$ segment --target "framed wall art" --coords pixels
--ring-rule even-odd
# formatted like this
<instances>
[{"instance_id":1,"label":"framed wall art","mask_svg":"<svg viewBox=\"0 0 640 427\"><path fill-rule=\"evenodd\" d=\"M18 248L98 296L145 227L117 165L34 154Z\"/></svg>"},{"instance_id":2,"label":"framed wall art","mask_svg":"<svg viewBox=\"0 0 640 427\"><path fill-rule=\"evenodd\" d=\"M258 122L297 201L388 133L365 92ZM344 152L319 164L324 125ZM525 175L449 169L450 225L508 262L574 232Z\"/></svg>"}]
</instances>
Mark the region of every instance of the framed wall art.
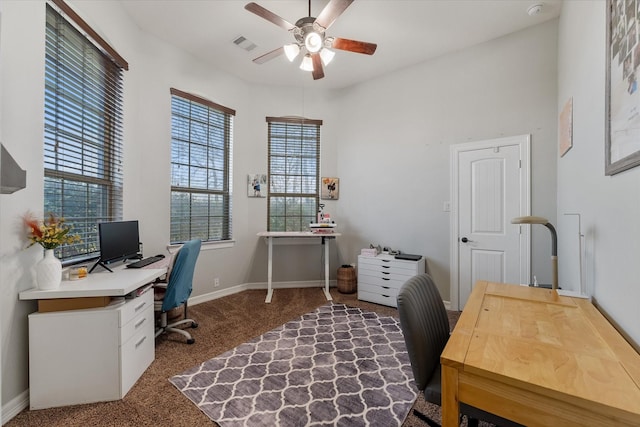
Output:
<instances>
[{"instance_id":1,"label":"framed wall art","mask_svg":"<svg viewBox=\"0 0 640 427\"><path fill-rule=\"evenodd\" d=\"M323 177L321 180L321 199L330 200L337 200L339 197L339 178Z\"/></svg>"},{"instance_id":2,"label":"framed wall art","mask_svg":"<svg viewBox=\"0 0 640 427\"><path fill-rule=\"evenodd\" d=\"M571 149L573 145L572 134L572 123L573 117L572 109L573 103L572 98L569 98L561 112L559 116L559 153L561 158Z\"/></svg>"},{"instance_id":3,"label":"framed wall art","mask_svg":"<svg viewBox=\"0 0 640 427\"><path fill-rule=\"evenodd\" d=\"M248 197L253 197L262 198L266 197L267 187L267 174L248 174L247 179L247 193Z\"/></svg>"},{"instance_id":4,"label":"framed wall art","mask_svg":"<svg viewBox=\"0 0 640 427\"><path fill-rule=\"evenodd\" d=\"M606 75L605 154L605 175L612 175L640 165L640 92L638 88L638 76L640 64L640 45L638 41L638 34L640 14L640 2L624 0L607 0Z\"/></svg>"}]
</instances>

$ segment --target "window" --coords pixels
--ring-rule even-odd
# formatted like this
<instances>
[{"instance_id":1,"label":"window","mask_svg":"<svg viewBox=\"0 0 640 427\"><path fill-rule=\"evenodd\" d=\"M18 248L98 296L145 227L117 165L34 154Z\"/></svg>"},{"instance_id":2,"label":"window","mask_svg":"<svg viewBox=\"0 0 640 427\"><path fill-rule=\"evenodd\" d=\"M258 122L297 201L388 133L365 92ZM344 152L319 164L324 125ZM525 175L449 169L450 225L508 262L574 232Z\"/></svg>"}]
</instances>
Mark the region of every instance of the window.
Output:
<instances>
[{"instance_id":1,"label":"window","mask_svg":"<svg viewBox=\"0 0 640 427\"><path fill-rule=\"evenodd\" d=\"M171 88L172 100L171 187L171 215L170 238L171 243L181 243L198 237L204 241L220 241L231 240L231 190L232 128L235 111L199 97Z\"/></svg>"},{"instance_id":2,"label":"window","mask_svg":"<svg viewBox=\"0 0 640 427\"><path fill-rule=\"evenodd\" d=\"M52 7L47 5L46 21L44 133L44 212L64 217L73 228L72 233L81 235L82 242L72 245L66 245L57 249L57 256L63 260L73 261L97 256L99 252L97 222L117 220L122 218L121 123L122 71L128 68L127 63L111 48L78 16L61 0L53 1L64 14L73 20L75 27ZM85 34L93 36L89 40Z\"/></svg>"},{"instance_id":3,"label":"window","mask_svg":"<svg viewBox=\"0 0 640 427\"><path fill-rule=\"evenodd\" d=\"M316 221L316 214L318 209L319 189L320 131L322 121L299 118L281 118L267 117L268 127L268 160L269 182L268 203L268 231L303 231L308 229L308 223Z\"/></svg>"}]
</instances>

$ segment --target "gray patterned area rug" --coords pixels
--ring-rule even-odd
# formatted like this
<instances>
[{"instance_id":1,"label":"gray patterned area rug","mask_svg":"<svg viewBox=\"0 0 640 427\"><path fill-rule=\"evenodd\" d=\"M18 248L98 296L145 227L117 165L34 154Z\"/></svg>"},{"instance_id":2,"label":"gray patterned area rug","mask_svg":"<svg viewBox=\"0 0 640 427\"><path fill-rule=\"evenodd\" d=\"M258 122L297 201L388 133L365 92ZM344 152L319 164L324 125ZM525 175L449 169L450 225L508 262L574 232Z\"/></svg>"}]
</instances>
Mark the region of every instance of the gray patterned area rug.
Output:
<instances>
[{"instance_id":1,"label":"gray patterned area rug","mask_svg":"<svg viewBox=\"0 0 640 427\"><path fill-rule=\"evenodd\" d=\"M168 380L214 421L223 427L262 426L300 427L305 426L401 426L417 397L417 391L403 337L398 320L339 304L327 304L204 363L173 377Z\"/></svg>"}]
</instances>

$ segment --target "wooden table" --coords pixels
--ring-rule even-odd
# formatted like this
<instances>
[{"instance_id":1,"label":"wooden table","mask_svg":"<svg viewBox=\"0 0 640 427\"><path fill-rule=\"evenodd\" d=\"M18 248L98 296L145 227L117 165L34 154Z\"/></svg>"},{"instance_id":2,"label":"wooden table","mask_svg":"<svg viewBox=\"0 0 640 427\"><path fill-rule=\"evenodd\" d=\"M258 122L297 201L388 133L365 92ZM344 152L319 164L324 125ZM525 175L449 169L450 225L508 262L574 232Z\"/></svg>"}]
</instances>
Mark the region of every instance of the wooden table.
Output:
<instances>
[{"instance_id":1,"label":"wooden table","mask_svg":"<svg viewBox=\"0 0 640 427\"><path fill-rule=\"evenodd\" d=\"M559 296L554 290L480 281L476 284L460 318L441 356L443 427L458 425L459 401L529 426L640 426L640 356L587 299Z\"/></svg>"},{"instance_id":2,"label":"wooden table","mask_svg":"<svg viewBox=\"0 0 640 427\"><path fill-rule=\"evenodd\" d=\"M265 303L271 303L273 292L272 283L273 245L274 239L313 239L318 240L321 244L325 246L324 253L324 270L325 282L324 293L327 300L331 302L332 298L329 289L329 245L328 240L334 239L340 236L340 233L323 233L301 232L267 232L258 232L258 236L266 239L268 246L268 284L267 295L265 299Z\"/></svg>"}]
</instances>

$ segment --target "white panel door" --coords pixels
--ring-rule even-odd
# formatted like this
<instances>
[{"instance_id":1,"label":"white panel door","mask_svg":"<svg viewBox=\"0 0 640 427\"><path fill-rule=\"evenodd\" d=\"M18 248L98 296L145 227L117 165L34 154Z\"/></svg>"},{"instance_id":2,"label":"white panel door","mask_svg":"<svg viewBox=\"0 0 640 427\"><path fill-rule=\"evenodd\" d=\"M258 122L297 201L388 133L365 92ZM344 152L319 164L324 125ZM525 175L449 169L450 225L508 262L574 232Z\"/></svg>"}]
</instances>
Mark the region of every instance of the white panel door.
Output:
<instances>
[{"instance_id":1,"label":"white panel door","mask_svg":"<svg viewBox=\"0 0 640 427\"><path fill-rule=\"evenodd\" d=\"M475 283L479 280L485 280L518 284L528 275L529 264L528 253L523 253L520 228L510 222L512 218L523 215L528 209L528 190L523 191L523 183L528 181L522 169L522 160L523 146L508 138L495 140L493 147L490 140L474 148L457 151L457 199L455 200L457 217L457 238L455 242L458 261L457 305L459 309L463 308Z\"/></svg>"}]
</instances>

